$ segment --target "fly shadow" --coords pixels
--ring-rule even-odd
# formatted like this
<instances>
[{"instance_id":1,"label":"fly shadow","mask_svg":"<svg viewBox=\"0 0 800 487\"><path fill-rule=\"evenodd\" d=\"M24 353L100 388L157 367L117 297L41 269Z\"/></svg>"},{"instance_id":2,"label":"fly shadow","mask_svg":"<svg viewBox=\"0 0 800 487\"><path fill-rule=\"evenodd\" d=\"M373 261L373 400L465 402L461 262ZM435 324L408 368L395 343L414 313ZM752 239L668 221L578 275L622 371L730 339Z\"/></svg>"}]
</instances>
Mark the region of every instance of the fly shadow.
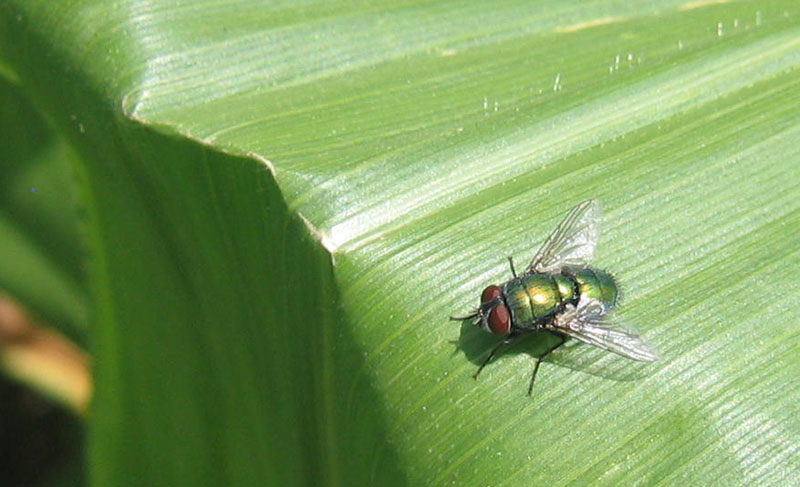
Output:
<instances>
[{"instance_id":1,"label":"fly shadow","mask_svg":"<svg viewBox=\"0 0 800 487\"><path fill-rule=\"evenodd\" d=\"M611 380L625 382L640 379L652 374L653 368L644 363L633 361L617 355L579 342L569 338L564 344L542 359L542 363L553 365ZM472 324L472 320L462 320L459 339L450 341L455 347L452 355L458 355L461 351L467 359L478 367L484 362L491 350L500 343L503 339L487 333L478 326ZM541 331L526 333L514 342L500 351L485 367L491 367L498 361L497 366L502 366L502 356L524 353L531 357L531 367L535 366L535 359L560 343L561 337L549 332Z\"/></svg>"}]
</instances>

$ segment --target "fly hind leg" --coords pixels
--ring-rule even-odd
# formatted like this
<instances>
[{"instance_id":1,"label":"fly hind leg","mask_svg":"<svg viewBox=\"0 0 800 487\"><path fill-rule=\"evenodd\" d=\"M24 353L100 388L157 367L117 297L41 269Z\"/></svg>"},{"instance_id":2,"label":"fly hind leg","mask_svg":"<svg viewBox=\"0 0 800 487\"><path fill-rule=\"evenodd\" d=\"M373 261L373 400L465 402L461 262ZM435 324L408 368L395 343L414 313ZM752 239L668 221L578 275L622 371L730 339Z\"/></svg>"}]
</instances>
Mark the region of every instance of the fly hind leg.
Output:
<instances>
[{"instance_id":1,"label":"fly hind leg","mask_svg":"<svg viewBox=\"0 0 800 487\"><path fill-rule=\"evenodd\" d=\"M510 255L508 258L508 259L512 274L514 278L517 278L517 273L516 273L513 261L513 259Z\"/></svg>"},{"instance_id":2,"label":"fly hind leg","mask_svg":"<svg viewBox=\"0 0 800 487\"><path fill-rule=\"evenodd\" d=\"M528 390L528 397L532 396L532 392L535 380L541 361L548 355L564 344L566 341L565 337L559 336L560 342L550 348L542 354L535 358L535 363Z\"/></svg>"}]
</instances>

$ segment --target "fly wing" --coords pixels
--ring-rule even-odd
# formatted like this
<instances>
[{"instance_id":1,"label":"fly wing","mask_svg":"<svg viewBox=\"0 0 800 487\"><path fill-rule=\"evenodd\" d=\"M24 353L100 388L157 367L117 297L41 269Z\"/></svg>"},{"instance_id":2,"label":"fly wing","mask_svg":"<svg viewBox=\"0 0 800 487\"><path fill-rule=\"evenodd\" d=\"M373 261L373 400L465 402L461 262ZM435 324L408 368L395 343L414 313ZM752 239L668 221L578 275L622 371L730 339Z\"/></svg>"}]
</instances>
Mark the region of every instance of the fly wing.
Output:
<instances>
[{"instance_id":1,"label":"fly wing","mask_svg":"<svg viewBox=\"0 0 800 487\"><path fill-rule=\"evenodd\" d=\"M593 260L596 244L599 238L599 230L602 211L598 200L587 200L574 207L548 237L526 270L530 272L551 273L560 271L563 267L581 267L586 266Z\"/></svg>"},{"instance_id":2,"label":"fly wing","mask_svg":"<svg viewBox=\"0 0 800 487\"><path fill-rule=\"evenodd\" d=\"M591 345L617 354L627 358L643 362L655 362L658 358L657 353L632 329L623 325L616 319L608 315L605 306L599 301L592 299L582 298L576 307L570 305L564 312L557 316L555 320L550 326L553 330Z\"/></svg>"}]
</instances>

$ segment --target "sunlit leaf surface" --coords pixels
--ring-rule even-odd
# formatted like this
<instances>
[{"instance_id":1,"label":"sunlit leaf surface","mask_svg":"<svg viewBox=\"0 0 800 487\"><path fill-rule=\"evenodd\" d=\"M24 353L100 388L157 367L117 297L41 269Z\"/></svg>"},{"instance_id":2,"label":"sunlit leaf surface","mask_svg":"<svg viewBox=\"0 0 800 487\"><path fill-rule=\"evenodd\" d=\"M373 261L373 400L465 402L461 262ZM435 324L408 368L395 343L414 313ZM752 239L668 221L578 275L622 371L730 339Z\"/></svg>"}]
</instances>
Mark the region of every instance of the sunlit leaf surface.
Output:
<instances>
[{"instance_id":1,"label":"sunlit leaf surface","mask_svg":"<svg viewBox=\"0 0 800 487\"><path fill-rule=\"evenodd\" d=\"M44 2L25 0L0 6L0 53L77 147L90 227L98 384L92 419L92 476L97 485L654 485L788 485L799 477L800 420L794 412L800 396L800 296L797 230L800 223L800 9L792 1L624 2L346 2ZM603 201L606 218L596 264L616 274L625 292L621 314L661 350L661 360L649 366L630 363L584 346L569 347L542 364L533 399L525 395L533 354L548 345L548 337L535 337L505 353L474 382L470 377L496 339L446 318L473 308L484 285L508 280L507 255L525 263L566 210L588 197Z\"/></svg>"}]
</instances>

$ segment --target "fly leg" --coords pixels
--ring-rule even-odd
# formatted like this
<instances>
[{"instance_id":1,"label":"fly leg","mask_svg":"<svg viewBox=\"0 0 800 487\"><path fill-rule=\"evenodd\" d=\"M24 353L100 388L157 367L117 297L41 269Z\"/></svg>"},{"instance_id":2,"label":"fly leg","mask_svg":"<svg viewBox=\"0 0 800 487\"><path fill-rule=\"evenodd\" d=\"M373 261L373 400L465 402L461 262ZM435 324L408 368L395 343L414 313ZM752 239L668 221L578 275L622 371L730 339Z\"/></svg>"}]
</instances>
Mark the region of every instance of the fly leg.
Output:
<instances>
[{"instance_id":1,"label":"fly leg","mask_svg":"<svg viewBox=\"0 0 800 487\"><path fill-rule=\"evenodd\" d=\"M482 370L495 356L500 350L506 347L511 344L517 339L519 335L513 333L496 346L494 348L483 362L479 367L479 368L473 376L474 379L476 379Z\"/></svg>"},{"instance_id":2,"label":"fly leg","mask_svg":"<svg viewBox=\"0 0 800 487\"><path fill-rule=\"evenodd\" d=\"M478 311L476 311L468 315L459 317L460 316L451 316L448 318L452 321L462 321L470 319L473 319L478 317Z\"/></svg>"},{"instance_id":3,"label":"fly leg","mask_svg":"<svg viewBox=\"0 0 800 487\"><path fill-rule=\"evenodd\" d=\"M535 364L532 375L529 385L528 392L528 397L532 396L532 392L534 384L535 378L537 374L541 360L561 346L566 342L565 338L559 335L560 342L550 348L538 357L535 358Z\"/></svg>"},{"instance_id":4,"label":"fly leg","mask_svg":"<svg viewBox=\"0 0 800 487\"><path fill-rule=\"evenodd\" d=\"M513 258L510 256L509 255L508 259L511 269L512 274L514 278L517 278L517 274L515 270L513 262Z\"/></svg>"}]
</instances>

